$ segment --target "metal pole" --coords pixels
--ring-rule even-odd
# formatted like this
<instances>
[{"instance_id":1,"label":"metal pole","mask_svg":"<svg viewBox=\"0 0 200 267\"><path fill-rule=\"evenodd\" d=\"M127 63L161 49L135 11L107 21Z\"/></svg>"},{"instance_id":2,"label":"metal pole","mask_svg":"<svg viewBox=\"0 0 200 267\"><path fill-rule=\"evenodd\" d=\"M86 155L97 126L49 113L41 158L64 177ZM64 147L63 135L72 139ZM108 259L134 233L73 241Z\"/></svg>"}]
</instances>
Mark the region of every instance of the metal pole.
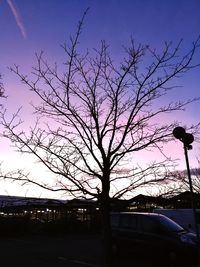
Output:
<instances>
[{"instance_id":1,"label":"metal pole","mask_svg":"<svg viewBox=\"0 0 200 267\"><path fill-rule=\"evenodd\" d=\"M196 206L195 203L193 190L192 183L191 174L189 165L188 154L187 149L188 151L188 147L184 142L184 149L186 162L188 177L190 190L191 198L191 203L193 212L195 227L197 239L199 242L199 232L197 220Z\"/></svg>"}]
</instances>

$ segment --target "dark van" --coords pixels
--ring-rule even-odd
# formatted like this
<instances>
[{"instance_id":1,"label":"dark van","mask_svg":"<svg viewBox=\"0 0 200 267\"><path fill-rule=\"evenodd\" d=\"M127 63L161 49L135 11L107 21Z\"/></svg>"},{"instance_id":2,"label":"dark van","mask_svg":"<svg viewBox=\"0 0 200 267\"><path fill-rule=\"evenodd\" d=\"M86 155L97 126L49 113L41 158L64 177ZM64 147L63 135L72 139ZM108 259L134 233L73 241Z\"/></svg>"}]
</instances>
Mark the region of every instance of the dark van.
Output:
<instances>
[{"instance_id":1,"label":"dark van","mask_svg":"<svg viewBox=\"0 0 200 267\"><path fill-rule=\"evenodd\" d=\"M111 222L113 241L113 250L116 252L121 250L130 251L138 253L138 252L145 256L146 254L153 255L154 258L161 259L164 261L169 261L188 260L191 262L196 262L197 258L197 240L196 235L185 230L179 225L172 220L165 216L160 214L152 213L119 212L121 213L111 213Z\"/></svg>"}]
</instances>

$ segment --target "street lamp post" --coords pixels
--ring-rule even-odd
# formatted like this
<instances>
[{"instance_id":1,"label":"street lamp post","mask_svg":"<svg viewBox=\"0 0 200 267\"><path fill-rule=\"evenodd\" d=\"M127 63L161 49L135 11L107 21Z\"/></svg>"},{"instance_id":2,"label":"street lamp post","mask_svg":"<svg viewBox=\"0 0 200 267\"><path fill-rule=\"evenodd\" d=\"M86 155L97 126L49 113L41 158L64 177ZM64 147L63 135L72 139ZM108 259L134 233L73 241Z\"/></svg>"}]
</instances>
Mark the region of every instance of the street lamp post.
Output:
<instances>
[{"instance_id":1,"label":"street lamp post","mask_svg":"<svg viewBox=\"0 0 200 267\"><path fill-rule=\"evenodd\" d=\"M194 140L194 138L192 134L188 133L186 133L184 128L180 127L176 127L173 131L173 133L174 137L180 140L183 144L185 157L187 170L188 177L190 190L191 198L191 205L192 207L194 220L196 233L197 239L199 242L199 231L197 221L196 205L195 204L194 196L192 182L190 169L188 155L188 150L192 149L192 145L191 144Z\"/></svg>"}]
</instances>

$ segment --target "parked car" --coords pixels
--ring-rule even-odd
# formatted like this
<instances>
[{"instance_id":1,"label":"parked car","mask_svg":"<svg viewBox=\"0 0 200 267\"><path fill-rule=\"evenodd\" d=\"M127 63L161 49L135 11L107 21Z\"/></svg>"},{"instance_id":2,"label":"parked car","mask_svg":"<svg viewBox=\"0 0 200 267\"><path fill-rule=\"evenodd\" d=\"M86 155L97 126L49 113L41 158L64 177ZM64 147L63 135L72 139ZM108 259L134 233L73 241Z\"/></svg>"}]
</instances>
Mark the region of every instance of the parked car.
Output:
<instances>
[{"instance_id":1,"label":"parked car","mask_svg":"<svg viewBox=\"0 0 200 267\"><path fill-rule=\"evenodd\" d=\"M123 250L127 252L132 252L139 253L144 256L148 254L149 255L153 256L153 258L167 262L184 261L195 262L197 259L197 239L195 234L187 231L180 226L172 220L165 216L160 214L150 213L120 212L122 213L111 213L111 222L113 242L113 250L118 253Z\"/></svg>"},{"instance_id":2,"label":"parked car","mask_svg":"<svg viewBox=\"0 0 200 267\"><path fill-rule=\"evenodd\" d=\"M164 215L171 219L183 227L183 228L188 230L192 232L196 232L196 228L194 218L193 210L191 209L167 209L162 208L158 209L154 209L153 212L156 213ZM196 214L197 224L199 232L200 232L200 209L196 209Z\"/></svg>"}]
</instances>

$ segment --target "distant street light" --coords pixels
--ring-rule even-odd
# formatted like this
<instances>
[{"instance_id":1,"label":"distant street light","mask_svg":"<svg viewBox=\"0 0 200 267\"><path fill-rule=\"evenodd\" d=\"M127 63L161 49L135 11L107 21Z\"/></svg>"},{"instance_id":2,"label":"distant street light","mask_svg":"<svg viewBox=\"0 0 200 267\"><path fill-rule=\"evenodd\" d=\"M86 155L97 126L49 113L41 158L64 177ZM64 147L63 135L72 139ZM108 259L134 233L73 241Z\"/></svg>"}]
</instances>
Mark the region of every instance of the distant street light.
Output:
<instances>
[{"instance_id":1,"label":"distant street light","mask_svg":"<svg viewBox=\"0 0 200 267\"><path fill-rule=\"evenodd\" d=\"M187 151L192 149L192 145L191 144L194 140L194 136L190 133L186 133L185 129L181 127L177 127L173 130L173 134L175 138L180 140L183 144L185 156L187 170L189 183L190 190L191 196L191 204L193 212L195 227L197 238L199 242L199 231L197 222L197 218L195 205L193 189L191 175L189 164L188 153Z\"/></svg>"}]
</instances>

